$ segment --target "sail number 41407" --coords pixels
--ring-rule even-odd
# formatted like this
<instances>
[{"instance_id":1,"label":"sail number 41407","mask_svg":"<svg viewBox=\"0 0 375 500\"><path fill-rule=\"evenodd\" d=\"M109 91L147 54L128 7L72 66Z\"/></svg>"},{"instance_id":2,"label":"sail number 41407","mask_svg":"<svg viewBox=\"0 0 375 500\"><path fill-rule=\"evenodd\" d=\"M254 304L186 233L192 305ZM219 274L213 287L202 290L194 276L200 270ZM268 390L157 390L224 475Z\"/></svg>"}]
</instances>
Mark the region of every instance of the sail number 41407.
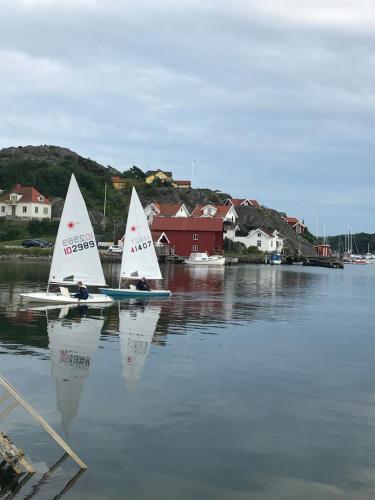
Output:
<instances>
[{"instance_id":1,"label":"sail number 41407","mask_svg":"<svg viewBox=\"0 0 375 500\"><path fill-rule=\"evenodd\" d=\"M132 247L131 248L131 252L137 252L151 247L152 242L150 240L145 242L135 245Z\"/></svg>"}]
</instances>

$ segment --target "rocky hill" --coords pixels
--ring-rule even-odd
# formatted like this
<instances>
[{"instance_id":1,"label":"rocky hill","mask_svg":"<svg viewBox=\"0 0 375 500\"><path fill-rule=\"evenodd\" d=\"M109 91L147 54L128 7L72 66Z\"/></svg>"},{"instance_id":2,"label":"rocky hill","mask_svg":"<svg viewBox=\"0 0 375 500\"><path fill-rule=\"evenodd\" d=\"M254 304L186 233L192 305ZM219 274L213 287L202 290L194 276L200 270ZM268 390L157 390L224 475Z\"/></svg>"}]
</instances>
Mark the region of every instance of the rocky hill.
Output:
<instances>
[{"instance_id":1,"label":"rocky hill","mask_svg":"<svg viewBox=\"0 0 375 500\"><path fill-rule=\"evenodd\" d=\"M144 181L144 175L140 170L136 169L141 175L134 175L134 172L127 171L128 181L127 187L120 192L113 189L111 179L112 175L122 175L119 171L111 167L106 167L88 158L84 158L71 150L55 146L44 145L40 146L10 147L0 150L0 188L7 190L17 183L34 185L53 202L53 217L58 218L61 212L71 173L74 173L81 188L95 225L106 229L108 235L112 234L115 222L118 234L123 233L132 186L136 187L144 207L151 202L172 203L183 202L191 211L197 204L220 203L231 195L207 189L177 189L170 186L147 185ZM287 246L292 253L299 252L308 256L313 250L311 245L306 239L299 236L281 218L284 214L265 208L241 207L238 211L241 231L246 232L253 228L261 227L279 230L287 239ZM104 188L107 184L107 218L103 220Z\"/></svg>"}]
</instances>

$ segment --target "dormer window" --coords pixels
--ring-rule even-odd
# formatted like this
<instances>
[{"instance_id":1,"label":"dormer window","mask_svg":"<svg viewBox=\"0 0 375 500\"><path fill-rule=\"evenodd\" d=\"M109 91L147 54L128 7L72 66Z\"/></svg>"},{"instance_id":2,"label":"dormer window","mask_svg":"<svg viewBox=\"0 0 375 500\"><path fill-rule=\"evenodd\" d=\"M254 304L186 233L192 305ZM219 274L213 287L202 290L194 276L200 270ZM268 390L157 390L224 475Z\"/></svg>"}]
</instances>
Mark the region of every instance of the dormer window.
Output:
<instances>
[{"instance_id":1,"label":"dormer window","mask_svg":"<svg viewBox=\"0 0 375 500\"><path fill-rule=\"evenodd\" d=\"M44 196L40 195L39 194L38 200L41 202L45 201L44 200Z\"/></svg>"},{"instance_id":2,"label":"dormer window","mask_svg":"<svg viewBox=\"0 0 375 500\"><path fill-rule=\"evenodd\" d=\"M10 200L16 202L18 198L17 195L18 194L11 194L10 196Z\"/></svg>"},{"instance_id":3,"label":"dormer window","mask_svg":"<svg viewBox=\"0 0 375 500\"><path fill-rule=\"evenodd\" d=\"M204 213L205 215L209 215L211 216L215 215L216 211L216 209L215 208L211 206L208 206L204 208Z\"/></svg>"}]
</instances>

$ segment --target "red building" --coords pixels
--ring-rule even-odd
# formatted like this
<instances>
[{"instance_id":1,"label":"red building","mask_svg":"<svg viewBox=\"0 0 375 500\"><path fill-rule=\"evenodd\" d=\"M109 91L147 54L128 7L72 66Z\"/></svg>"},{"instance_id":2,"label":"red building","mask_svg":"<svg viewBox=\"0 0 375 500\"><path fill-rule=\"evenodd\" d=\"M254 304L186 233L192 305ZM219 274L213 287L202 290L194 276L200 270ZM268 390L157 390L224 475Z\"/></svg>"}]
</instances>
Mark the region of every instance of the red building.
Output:
<instances>
[{"instance_id":1,"label":"red building","mask_svg":"<svg viewBox=\"0 0 375 500\"><path fill-rule=\"evenodd\" d=\"M162 237L165 244L167 243L174 248L175 255L187 257L193 252L206 252L210 255L223 253L223 220L218 218L182 218L155 217L152 222L151 228L153 235L154 241Z\"/></svg>"},{"instance_id":2,"label":"red building","mask_svg":"<svg viewBox=\"0 0 375 500\"><path fill-rule=\"evenodd\" d=\"M332 254L332 250L330 245L326 244L315 245L316 256L326 257L330 257Z\"/></svg>"}]
</instances>

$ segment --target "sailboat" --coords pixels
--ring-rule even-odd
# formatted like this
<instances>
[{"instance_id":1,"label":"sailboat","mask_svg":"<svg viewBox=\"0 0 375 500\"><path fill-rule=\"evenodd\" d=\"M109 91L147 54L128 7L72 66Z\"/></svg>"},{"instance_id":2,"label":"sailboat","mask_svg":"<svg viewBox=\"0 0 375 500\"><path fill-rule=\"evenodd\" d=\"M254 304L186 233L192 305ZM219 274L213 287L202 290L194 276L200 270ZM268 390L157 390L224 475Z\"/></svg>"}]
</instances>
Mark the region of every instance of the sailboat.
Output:
<instances>
[{"instance_id":1,"label":"sailboat","mask_svg":"<svg viewBox=\"0 0 375 500\"><path fill-rule=\"evenodd\" d=\"M89 294L88 300L80 301L70 294L66 287L60 287L60 292L49 292L50 284L67 285L75 285L79 281L88 286L106 286L105 280L97 247L94 233L85 202L73 173L72 174L64 206L56 239L47 288L47 292L37 292L20 294L25 301L48 303L68 304L81 303L87 305L99 303L111 303L112 299L101 294Z\"/></svg>"},{"instance_id":2,"label":"sailboat","mask_svg":"<svg viewBox=\"0 0 375 500\"><path fill-rule=\"evenodd\" d=\"M162 276L150 230L144 211L135 188L133 187L131 198L123 248L119 284L119 288L99 288L100 293L108 295L115 298L144 297L171 297L171 291L158 289L149 291L137 290L135 285L130 285L129 288L121 288L121 283L122 279L135 280L139 280L143 277L149 280L161 280Z\"/></svg>"}]
</instances>

